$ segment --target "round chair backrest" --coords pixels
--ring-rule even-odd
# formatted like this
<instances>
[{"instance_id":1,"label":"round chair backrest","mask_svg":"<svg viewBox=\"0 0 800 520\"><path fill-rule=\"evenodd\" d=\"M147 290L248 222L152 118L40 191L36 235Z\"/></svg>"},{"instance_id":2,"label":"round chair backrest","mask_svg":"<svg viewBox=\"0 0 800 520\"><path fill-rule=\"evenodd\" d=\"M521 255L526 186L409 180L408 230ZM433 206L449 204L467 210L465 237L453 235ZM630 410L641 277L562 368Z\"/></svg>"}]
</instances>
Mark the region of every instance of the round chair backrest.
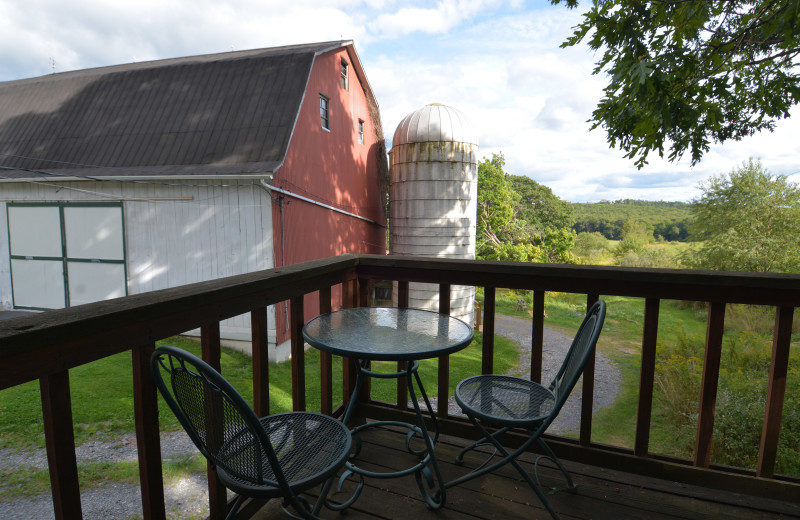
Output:
<instances>
[{"instance_id":1,"label":"round chair backrest","mask_svg":"<svg viewBox=\"0 0 800 520\"><path fill-rule=\"evenodd\" d=\"M606 312L606 305L603 300L599 300L588 311L579 328L557 374L551 383L550 388L555 394L556 400L554 415L564 403L580 377L588 361L595 349L597 341L603 326Z\"/></svg>"},{"instance_id":2,"label":"round chair backrest","mask_svg":"<svg viewBox=\"0 0 800 520\"><path fill-rule=\"evenodd\" d=\"M251 408L236 390L212 367L192 354L175 347L159 347L152 356L151 365L155 381L162 395L194 443L204 456L230 476L247 483L282 487L286 485L268 436ZM168 386L164 379L170 380Z\"/></svg>"}]
</instances>

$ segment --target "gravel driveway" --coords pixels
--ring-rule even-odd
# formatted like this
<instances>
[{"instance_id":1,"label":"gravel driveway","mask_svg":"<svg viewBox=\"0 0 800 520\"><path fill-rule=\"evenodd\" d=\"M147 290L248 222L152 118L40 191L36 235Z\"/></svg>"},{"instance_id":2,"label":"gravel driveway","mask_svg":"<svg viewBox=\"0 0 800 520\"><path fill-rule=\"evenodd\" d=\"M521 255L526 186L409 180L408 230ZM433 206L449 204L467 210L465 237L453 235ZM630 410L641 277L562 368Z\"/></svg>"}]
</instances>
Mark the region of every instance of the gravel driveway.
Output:
<instances>
[{"instance_id":1,"label":"gravel driveway","mask_svg":"<svg viewBox=\"0 0 800 520\"><path fill-rule=\"evenodd\" d=\"M81 497L84 518L88 520L103 520L141 518L141 499L138 485L113 482L107 482L96 488L83 490ZM207 490L205 472L174 482L166 482L165 492L168 518L190 518L207 514ZM113 442L90 442L78 447L76 453L79 464L95 462L120 462L137 460L135 436L127 435ZM32 498L16 499L10 502L0 502L0 519L13 520L50 519L54 517L51 496L48 492ZM601 353L598 352L594 396L594 412L612 404L616 397L620 380L620 369ZM520 367L530 367L531 324L529 320L498 315L496 319L496 333L517 342L520 353ZM545 327L544 338L543 381L549 381L557 370L571 342L571 338ZM18 451L0 449L0 470L26 467L47 468L45 450ZM184 432L168 432L161 435L162 456L165 460L182 458L197 451ZM581 397L580 391L573 391L559 416L550 428L551 432L570 432L578 429ZM448 406L452 415L460 414L460 410L452 399ZM522 375L518 370L511 375Z\"/></svg>"},{"instance_id":2,"label":"gravel driveway","mask_svg":"<svg viewBox=\"0 0 800 520\"><path fill-rule=\"evenodd\" d=\"M620 369L601 352L597 352L596 356L593 413L611 405L617 397L621 376ZM530 347L532 340L530 320L512 317L497 315L495 322L496 333L515 342L520 350L520 370L509 374L524 377L529 377L524 371L529 369L531 361ZM543 370L542 381L549 383L555 375L562 362L571 343L572 337L545 327L544 332L543 361ZM580 414L582 398L580 390L581 380L573 391L558 416L549 428L547 432L556 433L576 432L580 425Z\"/></svg>"}]
</instances>

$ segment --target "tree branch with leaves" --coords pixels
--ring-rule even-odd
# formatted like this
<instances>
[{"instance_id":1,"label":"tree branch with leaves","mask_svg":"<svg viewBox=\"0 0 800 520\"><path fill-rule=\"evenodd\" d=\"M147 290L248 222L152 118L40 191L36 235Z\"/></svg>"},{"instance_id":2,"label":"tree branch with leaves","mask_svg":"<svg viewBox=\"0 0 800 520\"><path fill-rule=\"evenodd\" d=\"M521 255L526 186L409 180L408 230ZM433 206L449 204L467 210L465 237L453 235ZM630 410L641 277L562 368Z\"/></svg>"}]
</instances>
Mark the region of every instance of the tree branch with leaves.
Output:
<instances>
[{"instance_id":1,"label":"tree branch with leaves","mask_svg":"<svg viewBox=\"0 0 800 520\"><path fill-rule=\"evenodd\" d=\"M699 162L711 144L740 139L763 130L773 131L777 121L790 115L790 108L800 101L800 77L797 72L800 53L800 0L671 0L646 2L638 0L594 0L591 8L562 47L575 46L586 39L591 49L602 52L593 74L607 73L609 81L592 116L593 128L603 127L610 146L619 148L640 168L645 164L649 153L656 152L663 157L667 147L669 161L679 160L688 151L693 165ZM571 8L579 7L578 0L551 0L553 4L565 4Z\"/></svg>"}]
</instances>

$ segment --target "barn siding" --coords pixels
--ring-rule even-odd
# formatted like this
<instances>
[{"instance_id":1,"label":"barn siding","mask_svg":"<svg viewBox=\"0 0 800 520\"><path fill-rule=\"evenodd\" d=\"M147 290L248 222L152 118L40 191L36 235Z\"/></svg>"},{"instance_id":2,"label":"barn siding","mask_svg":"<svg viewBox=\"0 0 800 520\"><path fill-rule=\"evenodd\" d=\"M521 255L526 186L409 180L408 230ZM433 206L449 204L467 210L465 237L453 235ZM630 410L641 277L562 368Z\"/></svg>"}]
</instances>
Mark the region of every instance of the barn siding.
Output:
<instances>
[{"instance_id":1,"label":"barn siding","mask_svg":"<svg viewBox=\"0 0 800 520\"><path fill-rule=\"evenodd\" d=\"M4 201L0 206L0 236L4 237L0 241L0 309L10 309L12 305L12 294L10 264L10 256L8 234L8 225L6 204Z\"/></svg>"},{"instance_id":2,"label":"barn siding","mask_svg":"<svg viewBox=\"0 0 800 520\"><path fill-rule=\"evenodd\" d=\"M252 181L221 180L199 181L170 181L171 186L160 182L123 183L112 181L69 182L59 185L43 183L0 183L0 307L11 308L12 302L6 203L10 202L107 201L123 200L129 295L275 267L272 245L272 216L270 195ZM249 314L223 321L222 328L224 338L250 341ZM270 325L273 329L274 318L270 317Z\"/></svg>"},{"instance_id":3,"label":"barn siding","mask_svg":"<svg viewBox=\"0 0 800 520\"><path fill-rule=\"evenodd\" d=\"M277 192L273 194L273 217L276 263L281 262L281 233L284 234L286 265L347 253L385 254L385 217L380 195L378 158L375 125L370 113L368 100L354 66L354 59L345 48L317 56L310 74L304 98L283 166L277 170L271 184L296 194L374 220L376 224L329 210L289 196L282 198ZM330 131L323 130L320 123L319 94L330 98ZM349 90L340 87L340 64L343 57L349 64ZM307 319L318 314L318 302L313 298L306 298L304 311ZM279 341L286 340L286 313L281 308L278 312ZM364 145L358 143L358 119L366 121ZM281 230L281 210L284 224Z\"/></svg>"}]
</instances>

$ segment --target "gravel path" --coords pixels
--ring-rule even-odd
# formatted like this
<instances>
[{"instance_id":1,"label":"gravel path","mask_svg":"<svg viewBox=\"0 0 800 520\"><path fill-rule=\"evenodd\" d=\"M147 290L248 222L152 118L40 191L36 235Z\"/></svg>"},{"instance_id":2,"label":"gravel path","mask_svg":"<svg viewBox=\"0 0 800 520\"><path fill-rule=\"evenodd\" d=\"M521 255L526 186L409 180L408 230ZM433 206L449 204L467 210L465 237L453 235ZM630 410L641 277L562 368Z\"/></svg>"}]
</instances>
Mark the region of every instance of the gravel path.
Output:
<instances>
[{"instance_id":1,"label":"gravel path","mask_svg":"<svg viewBox=\"0 0 800 520\"><path fill-rule=\"evenodd\" d=\"M141 518L142 513L139 485L106 481L98 487L82 491L81 499L84 518L88 520L107 520ZM207 514L207 489L205 472L171 482L166 482L165 491L168 518L177 519L200 517ZM137 460L135 437L131 434L112 442L89 442L76 449L78 464L98 462L121 462ZM35 497L18 499L0 503L0 520L25 520L52 519L54 515L51 494L47 492ZM594 394L594 412L612 404L617 395L620 378L619 368L601 353L598 353ZM495 324L497 333L514 341L519 348L521 370L510 373L519 376L530 363L531 325L529 320L498 315ZM571 338L545 327L544 335L543 381L549 381L557 370L571 342ZM0 454L0 471L16 468L47 469L47 460L44 450L20 451L1 449ZM162 457L166 460L180 460L197 453L195 448L184 432L168 432L161 435ZM580 391L573 391L559 416L550 427L551 432L573 432L578 428L581 398ZM452 398L448 404L451 415L460 415L461 411ZM0 481L0 490L7 485Z\"/></svg>"},{"instance_id":2,"label":"gravel path","mask_svg":"<svg viewBox=\"0 0 800 520\"><path fill-rule=\"evenodd\" d=\"M82 511L85 520L104 520L141 518L142 512L140 489L138 485L111 481L102 483L99 487L83 490L81 494ZM192 518L207 514L208 492L205 472L165 484L165 498L168 505L168 518ZM137 461L135 436L131 434L111 442L90 441L76 448L77 464L109 462L114 463ZM35 497L15 499L9 502L0 502L0 520L33 520L54 518L52 499L49 491ZM21 451L2 449L0 453L0 470L28 467L36 469L47 469L47 460L45 450ZM160 435L163 460L185 460L196 453L196 449L185 432L167 432ZM0 483L1 490L5 483Z\"/></svg>"}]
</instances>

